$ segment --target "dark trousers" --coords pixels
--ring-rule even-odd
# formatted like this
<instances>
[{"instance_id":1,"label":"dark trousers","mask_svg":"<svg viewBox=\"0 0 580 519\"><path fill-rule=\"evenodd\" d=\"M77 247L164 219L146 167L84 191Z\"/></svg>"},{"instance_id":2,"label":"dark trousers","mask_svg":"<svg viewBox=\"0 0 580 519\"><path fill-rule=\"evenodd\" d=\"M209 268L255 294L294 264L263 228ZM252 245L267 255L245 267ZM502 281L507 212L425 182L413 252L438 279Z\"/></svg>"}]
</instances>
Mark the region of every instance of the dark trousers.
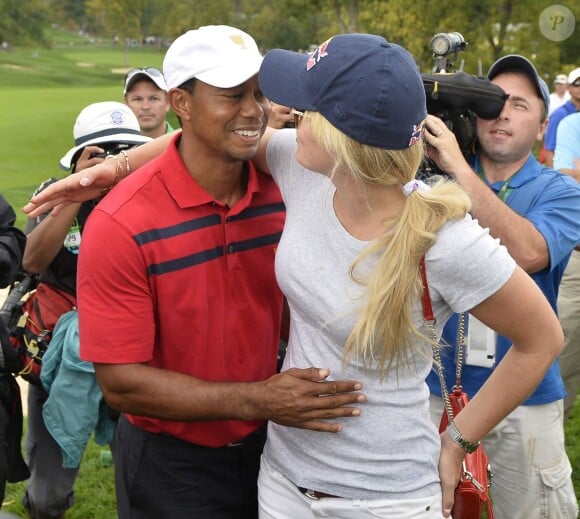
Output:
<instances>
[{"instance_id":1,"label":"dark trousers","mask_svg":"<svg viewBox=\"0 0 580 519\"><path fill-rule=\"evenodd\" d=\"M257 480L261 455L266 435L266 426L245 441L232 447L211 448L196 445L166 435L149 433L134 426L122 415L117 426L117 454L115 458L115 472L118 514L120 519L172 519L181 518L208 519L257 519Z\"/></svg>"}]
</instances>

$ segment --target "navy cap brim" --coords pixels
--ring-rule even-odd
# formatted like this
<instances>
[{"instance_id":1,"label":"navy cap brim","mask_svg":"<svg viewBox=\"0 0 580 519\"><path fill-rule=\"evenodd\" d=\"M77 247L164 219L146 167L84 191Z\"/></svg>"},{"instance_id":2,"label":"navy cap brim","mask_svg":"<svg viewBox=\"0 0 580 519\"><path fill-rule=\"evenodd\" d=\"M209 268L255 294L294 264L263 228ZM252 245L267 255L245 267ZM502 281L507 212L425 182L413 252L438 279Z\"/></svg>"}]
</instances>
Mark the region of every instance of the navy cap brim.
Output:
<instances>
[{"instance_id":1,"label":"navy cap brim","mask_svg":"<svg viewBox=\"0 0 580 519\"><path fill-rule=\"evenodd\" d=\"M305 69L309 58L307 54L279 49L275 49L268 52L265 56L259 71L259 83L263 94L273 102L284 106L306 110L316 110L302 83L302 73Z\"/></svg>"},{"instance_id":2,"label":"navy cap brim","mask_svg":"<svg viewBox=\"0 0 580 519\"><path fill-rule=\"evenodd\" d=\"M549 90L544 81L540 78L534 65L526 58L520 55L507 55L497 60L490 68L487 75L488 79L491 80L501 73L508 71L521 71L531 79L535 86L539 95L542 100L547 112L549 107Z\"/></svg>"}]
</instances>

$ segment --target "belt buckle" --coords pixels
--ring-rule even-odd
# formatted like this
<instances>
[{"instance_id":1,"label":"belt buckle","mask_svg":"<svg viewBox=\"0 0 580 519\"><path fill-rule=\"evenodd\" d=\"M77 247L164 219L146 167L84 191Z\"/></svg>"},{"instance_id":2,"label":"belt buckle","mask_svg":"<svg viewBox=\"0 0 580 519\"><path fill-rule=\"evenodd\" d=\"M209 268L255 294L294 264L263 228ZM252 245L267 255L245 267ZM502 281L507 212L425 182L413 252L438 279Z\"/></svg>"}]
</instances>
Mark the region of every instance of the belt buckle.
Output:
<instances>
[{"instance_id":1,"label":"belt buckle","mask_svg":"<svg viewBox=\"0 0 580 519\"><path fill-rule=\"evenodd\" d=\"M319 500L320 498L316 495L316 491L309 489L301 487L298 487L299 491L303 494L310 499L315 500Z\"/></svg>"}]
</instances>

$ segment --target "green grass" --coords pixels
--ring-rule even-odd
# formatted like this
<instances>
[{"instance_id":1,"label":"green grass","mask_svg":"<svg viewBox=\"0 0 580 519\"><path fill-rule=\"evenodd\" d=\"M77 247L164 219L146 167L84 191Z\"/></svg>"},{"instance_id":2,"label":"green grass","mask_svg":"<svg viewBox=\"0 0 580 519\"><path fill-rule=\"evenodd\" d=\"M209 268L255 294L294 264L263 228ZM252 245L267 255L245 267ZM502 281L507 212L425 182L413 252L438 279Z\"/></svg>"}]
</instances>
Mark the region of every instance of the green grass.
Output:
<instances>
[{"instance_id":1,"label":"green grass","mask_svg":"<svg viewBox=\"0 0 580 519\"><path fill-rule=\"evenodd\" d=\"M72 128L77 115L89 103L104 101L121 101L124 75L128 67L125 63L125 54L123 48L89 46L83 45L51 49L14 49L8 52L0 52L0 98L4 108L0 123L0 192L17 210L25 204L36 187L45 179L52 176L61 177L67 174L58 167L58 160L73 144ZM163 52L152 48L138 48L129 50L129 66L162 66ZM18 211L17 224L22 229L25 224L25 216ZM176 118L170 113L170 120L176 128Z\"/></svg>"},{"instance_id":2,"label":"green grass","mask_svg":"<svg viewBox=\"0 0 580 519\"><path fill-rule=\"evenodd\" d=\"M4 106L11 107L9 112L11 116L0 118L0 133L2 140L0 151L1 163L0 192L13 206L16 210L26 202L36 187L45 179L52 176L61 177L67 173L58 166L59 159L73 144L72 128L77 115L83 107L93 102L113 100L120 101L122 96L122 87L118 85L103 87L24 88L0 91ZM18 216L17 225L22 228L26 217L17 210Z\"/></svg>"},{"instance_id":3,"label":"green grass","mask_svg":"<svg viewBox=\"0 0 580 519\"><path fill-rule=\"evenodd\" d=\"M83 457L75 486L75 502L72 508L66 514L67 519L113 519L117 518L114 485L114 470L112 466L104 464L101 460L101 451L109 451L108 447L102 447L97 445L92 438L88 444ZM26 511L21 502L25 486L24 482L13 484L8 484L3 503L2 510L14 514L18 517L27 517Z\"/></svg>"},{"instance_id":4,"label":"green grass","mask_svg":"<svg viewBox=\"0 0 580 519\"><path fill-rule=\"evenodd\" d=\"M565 425L565 432L566 448L572 467L573 472L572 475L576 496L580 503L580 396L578 396L575 405L571 414Z\"/></svg>"}]
</instances>

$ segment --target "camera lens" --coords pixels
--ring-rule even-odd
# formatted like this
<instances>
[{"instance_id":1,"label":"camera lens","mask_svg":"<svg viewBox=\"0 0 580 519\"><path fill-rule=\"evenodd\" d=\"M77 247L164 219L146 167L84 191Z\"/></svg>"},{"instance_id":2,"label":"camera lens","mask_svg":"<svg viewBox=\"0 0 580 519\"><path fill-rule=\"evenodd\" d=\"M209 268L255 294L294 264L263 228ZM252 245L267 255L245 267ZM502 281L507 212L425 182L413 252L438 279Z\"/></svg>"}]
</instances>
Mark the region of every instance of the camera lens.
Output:
<instances>
[{"instance_id":1,"label":"camera lens","mask_svg":"<svg viewBox=\"0 0 580 519\"><path fill-rule=\"evenodd\" d=\"M431 48L434 55L440 56L444 56L452 52L456 52L465 48L466 45L463 36L457 32L453 32L449 33L439 33L434 36L431 41Z\"/></svg>"}]
</instances>

